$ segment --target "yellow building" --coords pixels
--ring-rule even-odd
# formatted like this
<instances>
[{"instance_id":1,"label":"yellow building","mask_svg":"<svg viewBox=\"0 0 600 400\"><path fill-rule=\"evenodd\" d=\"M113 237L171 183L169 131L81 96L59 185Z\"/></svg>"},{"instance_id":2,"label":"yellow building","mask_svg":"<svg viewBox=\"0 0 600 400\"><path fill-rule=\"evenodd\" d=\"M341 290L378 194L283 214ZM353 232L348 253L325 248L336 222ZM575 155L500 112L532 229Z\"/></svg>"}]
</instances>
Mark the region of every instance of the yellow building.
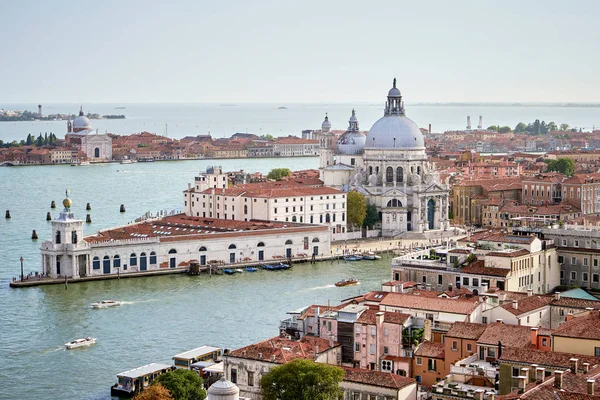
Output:
<instances>
[{"instance_id":1,"label":"yellow building","mask_svg":"<svg viewBox=\"0 0 600 400\"><path fill-rule=\"evenodd\" d=\"M558 352L563 352L574 353L599 357L600 355L600 312L596 310L584 312L573 316L568 316L566 321L556 329L553 335L553 351Z\"/></svg>"}]
</instances>

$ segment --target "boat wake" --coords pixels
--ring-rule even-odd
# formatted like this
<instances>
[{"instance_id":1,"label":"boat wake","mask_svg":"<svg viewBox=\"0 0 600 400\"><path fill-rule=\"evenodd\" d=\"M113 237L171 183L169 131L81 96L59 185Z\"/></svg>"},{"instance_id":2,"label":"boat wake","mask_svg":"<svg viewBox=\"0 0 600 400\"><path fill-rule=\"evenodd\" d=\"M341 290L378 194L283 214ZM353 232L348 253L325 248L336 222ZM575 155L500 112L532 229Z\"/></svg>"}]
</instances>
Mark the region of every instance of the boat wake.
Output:
<instances>
[{"instance_id":1,"label":"boat wake","mask_svg":"<svg viewBox=\"0 0 600 400\"><path fill-rule=\"evenodd\" d=\"M313 290L326 289L335 287L335 285L333 284L329 284L329 285L313 287L312 288L308 288L305 290Z\"/></svg>"}]
</instances>

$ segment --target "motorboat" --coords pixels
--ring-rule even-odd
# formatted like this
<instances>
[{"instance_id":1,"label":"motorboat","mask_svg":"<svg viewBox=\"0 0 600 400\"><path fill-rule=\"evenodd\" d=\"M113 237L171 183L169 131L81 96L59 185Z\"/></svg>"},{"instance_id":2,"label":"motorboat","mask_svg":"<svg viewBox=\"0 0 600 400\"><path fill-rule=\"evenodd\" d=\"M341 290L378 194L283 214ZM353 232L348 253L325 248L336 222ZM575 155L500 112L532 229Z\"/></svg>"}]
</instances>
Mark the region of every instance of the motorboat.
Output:
<instances>
[{"instance_id":1,"label":"motorboat","mask_svg":"<svg viewBox=\"0 0 600 400\"><path fill-rule=\"evenodd\" d=\"M97 302L91 304L91 307L94 308L100 309L101 308L106 308L120 306L122 303L122 301L114 300L110 299L108 300L104 300Z\"/></svg>"},{"instance_id":2,"label":"motorboat","mask_svg":"<svg viewBox=\"0 0 600 400\"><path fill-rule=\"evenodd\" d=\"M253 267L246 267L246 272L257 272L258 270L257 268Z\"/></svg>"},{"instance_id":3,"label":"motorboat","mask_svg":"<svg viewBox=\"0 0 600 400\"><path fill-rule=\"evenodd\" d=\"M90 336L90 337L83 338L74 340L65 344L66 349L72 349L94 345L96 342L96 338L94 338Z\"/></svg>"},{"instance_id":4,"label":"motorboat","mask_svg":"<svg viewBox=\"0 0 600 400\"><path fill-rule=\"evenodd\" d=\"M368 252L362 255L362 259L367 260L376 260L381 259L381 256L376 255L374 252Z\"/></svg>"},{"instance_id":5,"label":"motorboat","mask_svg":"<svg viewBox=\"0 0 600 400\"><path fill-rule=\"evenodd\" d=\"M244 271L245 270L241 269L237 268L239 269L234 269L234 272L239 273L243 273Z\"/></svg>"},{"instance_id":6,"label":"motorboat","mask_svg":"<svg viewBox=\"0 0 600 400\"><path fill-rule=\"evenodd\" d=\"M344 261L358 261L363 259L362 256L358 255L346 255L348 256L344 256Z\"/></svg>"},{"instance_id":7,"label":"motorboat","mask_svg":"<svg viewBox=\"0 0 600 400\"><path fill-rule=\"evenodd\" d=\"M351 278L347 278L349 279L344 279L335 283L335 286L340 287L356 284L360 283L359 282L357 279Z\"/></svg>"},{"instance_id":8,"label":"motorboat","mask_svg":"<svg viewBox=\"0 0 600 400\"><path fill-rule=\"evenodd\" d=\"M231 269L223 269L223 271L225 274L232 275L236 273L236 271Z\"/></svg>"}]
</instances>

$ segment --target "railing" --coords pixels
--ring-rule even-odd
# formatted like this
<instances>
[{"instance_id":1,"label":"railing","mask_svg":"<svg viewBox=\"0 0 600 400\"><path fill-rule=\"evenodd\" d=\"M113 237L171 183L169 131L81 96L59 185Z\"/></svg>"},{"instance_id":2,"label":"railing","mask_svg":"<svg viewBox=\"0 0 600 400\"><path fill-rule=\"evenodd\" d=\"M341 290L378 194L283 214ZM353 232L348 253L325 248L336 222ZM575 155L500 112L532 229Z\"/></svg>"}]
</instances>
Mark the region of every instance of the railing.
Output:
<instances>
[{"instance_id":1,"label":"railing","mask_svg":"<svg viewBox=\"0 0 600 400\"><path fill-rule=\"evenodd\" d=\"M290 329L295 330L299 330L299 326L298 322L290 318L290 319L281 320L279 326L280 329L286 330Z\"/></svg>"},{"instance_id":2,"label":"railing","mask_svg":"<svg viewBox=\"0 0 600 400\"><path fill-rule=\"evenodd\" d=\"M436 330L445 331L449 331L453 324L444 322L434 321L432 324L431 328Z\"/></svg>"},{"instance_id":3,"label":"railing","mask_svg":"<svg viewBox=\"0 0 600 400\"><path fill-rule=\"evenodd\" d=\"M494 379L497 373L496 369L491 368L487 368L476 366L470 367L466 367L451 365L450 369L450 373L454 374L463 375L473 375L484 376L488 378Z\"/></svg>"}]
</instances>

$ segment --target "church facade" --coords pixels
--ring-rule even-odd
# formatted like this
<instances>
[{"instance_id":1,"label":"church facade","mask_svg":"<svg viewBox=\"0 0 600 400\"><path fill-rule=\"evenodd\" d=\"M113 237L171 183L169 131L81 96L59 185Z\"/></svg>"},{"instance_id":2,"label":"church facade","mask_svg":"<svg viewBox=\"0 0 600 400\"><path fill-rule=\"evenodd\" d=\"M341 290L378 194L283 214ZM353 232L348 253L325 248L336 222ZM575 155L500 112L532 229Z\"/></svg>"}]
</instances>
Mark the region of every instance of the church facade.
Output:
<instances>
[{"instance_id":1,"label":"church facade","mask_svg":"<svg viewBox=\"0 0 600 400\"><path fill-rule=\"evenodd\" d=\"M368 203L376 206L381 219L381 232L384 237L394 237L408 231L445 230L449 228L448 210L449 202L449 187L442 183L434 165L427 160L422 132L414 122L406 116L401 94L394 79L393 87L389 90L383 117L376 121L366 135L358 130L358 121L353 109L348 130L340 136L334 149L323 149L320 168L322 180L329 186L339 188L345 191L356 191L365 195Z\"/></svg>"},{"instance_id":2,"label":"church facade","mask_svg":"<svg viewBox=\"0 0 600 400\"><path fill-rule=\"evenodd\" d=\"M112 161L112 138L107 134L99 134L97 130L93 130L90 119L85 116L82 109L80 109L79 116L72 121L67 121L67 133L65 137L67 143L76 147L84 153L90 161Z\"/></svg>"}]
</instances>

